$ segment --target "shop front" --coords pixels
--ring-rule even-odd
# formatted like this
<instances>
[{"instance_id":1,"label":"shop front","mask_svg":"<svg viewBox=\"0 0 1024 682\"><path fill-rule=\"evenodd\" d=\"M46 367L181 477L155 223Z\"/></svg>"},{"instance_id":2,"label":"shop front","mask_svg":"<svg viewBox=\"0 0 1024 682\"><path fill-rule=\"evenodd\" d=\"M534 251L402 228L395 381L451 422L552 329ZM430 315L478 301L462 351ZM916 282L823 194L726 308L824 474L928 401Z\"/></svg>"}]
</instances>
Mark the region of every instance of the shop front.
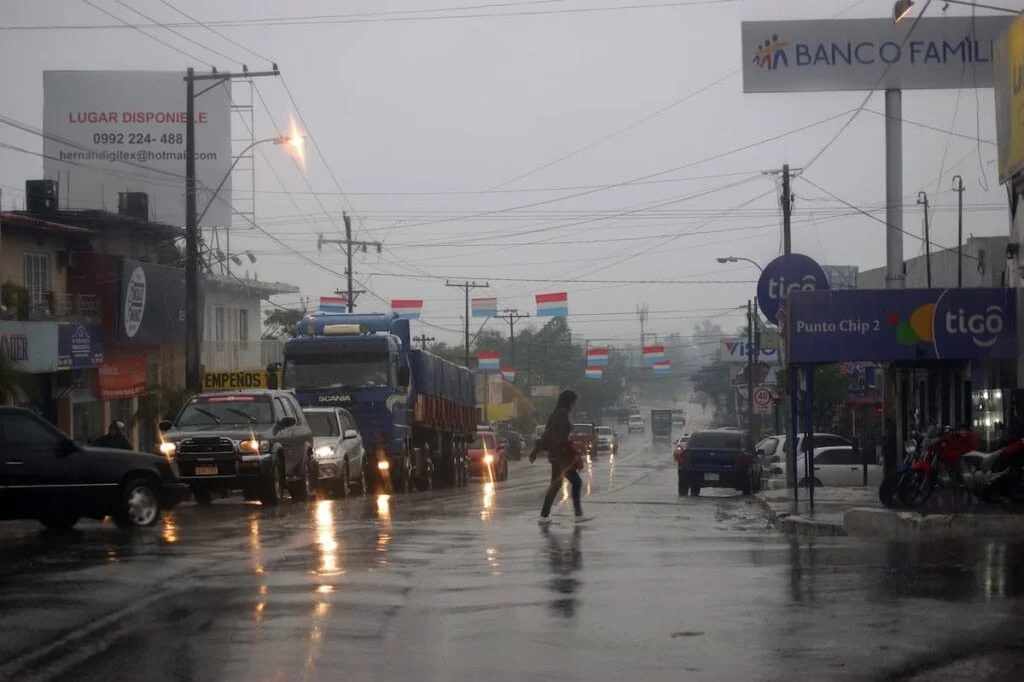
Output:
<instances>
[{"instance_id":1,"label":"shop front","mask_svg":"<svg viewBox=\"0 0 1024 682\"><path fill-rule=\"evenodd\" d=\"M140 417L140 398L146 393L148 365L146 357L141 355L118 355L107 356L99 368L96 394L99 399L109 404L109 420L119 419L127 425L129 438L137 448L147 449L147 445L151 446L154 440L150 420Z\"/></svg>"}]
</instances>

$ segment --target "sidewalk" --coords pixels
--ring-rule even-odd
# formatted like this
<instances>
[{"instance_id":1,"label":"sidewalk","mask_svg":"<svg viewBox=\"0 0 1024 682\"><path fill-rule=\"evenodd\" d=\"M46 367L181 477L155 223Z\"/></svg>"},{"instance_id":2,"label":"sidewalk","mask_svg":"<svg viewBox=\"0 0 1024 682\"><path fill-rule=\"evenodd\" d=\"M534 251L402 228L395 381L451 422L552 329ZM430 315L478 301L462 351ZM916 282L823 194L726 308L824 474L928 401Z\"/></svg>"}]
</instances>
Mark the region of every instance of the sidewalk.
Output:
<instances>
[{"instance_id":1,"label":"sidewalk","mask_svg":"<svg viewBox=\"0 0 1024 682\"><path fill-rule=\"evenodd\" d=\"M782 533L809 536L853 536L905 541L981 537L1024 536L1024 510L1009 506L976 504L953 510L948 500L936 496L922 511L897 510L884 508L879 501L876 487L854 487L832 488L815 488L815 506L811 510L808 489L800 489L797 503L793 503L789 489L767 490L756 495L769 522Z\"/></svg>"}]
</instances>

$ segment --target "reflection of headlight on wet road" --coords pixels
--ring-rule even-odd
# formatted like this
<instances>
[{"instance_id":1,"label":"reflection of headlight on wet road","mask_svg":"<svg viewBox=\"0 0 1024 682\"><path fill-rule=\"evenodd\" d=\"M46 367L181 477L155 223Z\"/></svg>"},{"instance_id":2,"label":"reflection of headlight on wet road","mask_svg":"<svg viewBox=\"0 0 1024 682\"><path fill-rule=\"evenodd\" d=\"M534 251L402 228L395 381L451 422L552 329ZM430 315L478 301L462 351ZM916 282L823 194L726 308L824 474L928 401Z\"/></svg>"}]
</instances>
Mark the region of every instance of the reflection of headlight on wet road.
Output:
<instances>
[{"instance_id":1,"label":"reflection of headlight on wet road","mask_svg":"<svg viewBox=\"0 0 1024 682\"><path fill-rule=\"evenodd\" d=\"M494 459L493 455L489 454L485 454L483 458L483 463L489 465L493 463Z\"/></svg>"}]
</instances>

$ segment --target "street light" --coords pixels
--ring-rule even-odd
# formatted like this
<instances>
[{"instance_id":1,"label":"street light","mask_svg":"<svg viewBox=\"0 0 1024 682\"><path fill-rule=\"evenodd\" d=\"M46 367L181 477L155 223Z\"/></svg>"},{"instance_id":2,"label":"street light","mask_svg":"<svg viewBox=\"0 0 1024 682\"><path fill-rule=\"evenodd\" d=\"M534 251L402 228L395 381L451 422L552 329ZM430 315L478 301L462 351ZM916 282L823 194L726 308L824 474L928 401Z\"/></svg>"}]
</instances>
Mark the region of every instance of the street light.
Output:
<instances>
[{"instance_id":1,"label":"street light","mask_svg":"<svg viewBox=\"0 0 1024 682\"><path fill-rule=\"evenodd\" d=\"M996 6L965 0L943 0L947 4L954 4L968 6L974 8L986 9L1014 14L1024 14L1024 11L1020 11L1005 7ZM896 0L893 6L893 19L894 23L898 23L908 16L915 5L915 0Z\"/></svg>"},{"instance_id":2,"label":"street light","mask_svg":"<svg viewBox=\"0 0 1024 682\"><path fill-rule=\"evenodd\" d=\"M763 272L764 268L760 264L753 260L745 257L729 256L725 257L716 257L717 262L722 264L731 263L736 263L741 261L749 263L757 267L759 271Z\"/></svg>"}]
</instances>

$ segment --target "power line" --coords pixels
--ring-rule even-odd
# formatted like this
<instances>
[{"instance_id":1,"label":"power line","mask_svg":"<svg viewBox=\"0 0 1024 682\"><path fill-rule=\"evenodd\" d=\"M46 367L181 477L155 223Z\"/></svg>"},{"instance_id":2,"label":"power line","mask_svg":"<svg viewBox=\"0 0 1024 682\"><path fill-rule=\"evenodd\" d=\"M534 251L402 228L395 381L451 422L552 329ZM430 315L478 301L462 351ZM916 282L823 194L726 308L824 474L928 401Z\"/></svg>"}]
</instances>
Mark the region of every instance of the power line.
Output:
<instances>
[{"instance_id":1,"label":"power line","mask_svg":"<svg viewBox=\"0 0 1024 682\"><path fill-rule=\"evenodd\" d=\"M161 3L193 22L195 24L204 28L208 31L230 43L236 47L264 61L272 63L274 61L266 57L242 44L235 41L226 35L210 27L172 4L166 0L160 0Z\"/></svg>"},{"instance_id":2,"label":"power line","mask_svg":"<svg viewBox=\"0 0 1024 682\"><path fill-rule=\"evenodd\" d=\"M139 26L125 20L103 8L97 5L90 0L81 0L87 5L118 21L126 27L133 29L163 45L189 58L190 60L206 64L212 67L213 65L208 62L172 44L165 41L158 37L148 33ZM8 27L0 27L0 30L8 30ZM152 24L151 28L157 28L158 26ZM121 28L116 25L109 28Z\"/></svg>"},{"instance_id":3,"label":"power line","mask_svg":"<svg viewBox=\"0 0 1024 682\"><path fill-rule=\"evenodd\" d=\"M151 17L127 4L122 0L115 0L116 3L147 20L187 41L220 57L230 62L242 63L225 54L191 38L172 27L157 21Z\"/></svg>"}]
</instances>

